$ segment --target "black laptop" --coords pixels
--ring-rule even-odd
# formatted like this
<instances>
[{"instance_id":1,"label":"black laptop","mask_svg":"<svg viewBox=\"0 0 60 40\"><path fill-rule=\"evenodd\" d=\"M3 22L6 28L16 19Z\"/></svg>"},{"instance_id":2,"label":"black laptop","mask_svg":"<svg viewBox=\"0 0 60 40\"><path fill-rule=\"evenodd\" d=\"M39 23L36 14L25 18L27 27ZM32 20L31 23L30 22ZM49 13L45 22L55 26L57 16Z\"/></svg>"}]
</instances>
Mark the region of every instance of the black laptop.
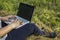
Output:
<instances>
[{"instance_id":1,"label":"black laptop","mask_svg":"<svg viewBox=\"0 0 60 40\"><path fill-rule=\"evenodd\" d=\"M17 16L21 17L29 21L31 21L32 16L33 14L34 8L35 7L27 4L21 3L19 5Z\"/></svg>"},{"instance_id":2,"label":"black laptop","mask_svg":"<svg viewBox=\"0 0 60 40\"><path fill-rule=\"evenodd\" d=\"M32 14L33 16L34 6L22 3L19 4L18 12L16 17L18 20L22 20L23 22L21 26L20 24L20 27L30 22L31 22Z\"/></svg>"}]
</instances>

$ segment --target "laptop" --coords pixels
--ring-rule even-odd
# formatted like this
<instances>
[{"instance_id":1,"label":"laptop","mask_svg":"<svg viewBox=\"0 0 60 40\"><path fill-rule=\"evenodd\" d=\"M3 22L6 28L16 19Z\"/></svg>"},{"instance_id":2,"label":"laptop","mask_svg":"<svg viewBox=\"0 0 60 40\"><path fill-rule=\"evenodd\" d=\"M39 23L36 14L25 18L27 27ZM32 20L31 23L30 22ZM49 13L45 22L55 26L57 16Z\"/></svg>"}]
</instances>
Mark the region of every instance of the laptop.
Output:
<instances>
[{"instance_id":1,"label":"laptop","mask_svg":"<svg viewBox=\"0 0 60 40\"><path fill-rule=\"evenodd\" d=\"M21 26L20 24L20 27L26 24L31 22L32 14L33 16L34 6L28 5L29 4L20 3L19 5L18 12L16 17L18 20L22 20L23 22Z\"/></svg>"},{"instance_id":2,"label":"laptop","mask_svg":"<svg viewBox=\"0 0 60 40\"><path fill-rule=\"evenodd\" d=\"M18 26L21 27L26 24L31 22L32 14L33 16L34 6L22 3L20 3L19 6L18 11L16 17L16 19L21 20L22 20L22 25ZM7 23L11 24L13 22L4 22ZM9 19L12 21L13 21L13 19Z\"/></svg>"}]
</instances>

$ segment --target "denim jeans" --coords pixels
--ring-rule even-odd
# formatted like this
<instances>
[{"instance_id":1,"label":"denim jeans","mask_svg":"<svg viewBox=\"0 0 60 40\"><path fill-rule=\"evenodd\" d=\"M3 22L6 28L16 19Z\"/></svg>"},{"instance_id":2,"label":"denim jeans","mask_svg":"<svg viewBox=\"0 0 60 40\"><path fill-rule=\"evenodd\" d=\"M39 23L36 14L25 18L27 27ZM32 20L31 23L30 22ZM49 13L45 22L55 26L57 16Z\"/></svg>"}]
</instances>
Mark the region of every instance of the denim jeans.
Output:
<instances>
[{"instance_id":1,"label":"denim jeans","mask_svg":"<svg viewBox=\"0 0 60 40\"><path fill-rule=\"evenodd\" d=\"M30 34L42 35L45 33L39 29L36 25L32 23L29 23L17 29L15 29L8 33L8 35L5 40L25 40L27 36L32 35Z\"/></svg>"}]
</instances>

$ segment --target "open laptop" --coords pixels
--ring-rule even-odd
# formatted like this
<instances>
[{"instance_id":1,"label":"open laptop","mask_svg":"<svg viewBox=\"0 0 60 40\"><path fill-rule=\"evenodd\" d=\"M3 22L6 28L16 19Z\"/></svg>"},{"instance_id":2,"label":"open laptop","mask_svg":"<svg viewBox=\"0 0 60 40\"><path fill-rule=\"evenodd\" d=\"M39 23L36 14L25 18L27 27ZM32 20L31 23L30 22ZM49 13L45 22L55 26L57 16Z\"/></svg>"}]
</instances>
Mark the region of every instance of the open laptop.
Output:
<instances>
[{"instance_id":1,"label":"open laptop","mask_svg":"<svg viewBox=\"0 0 60 40\"><path fill-rule=\"evenodd\" d=\"M17 14L16 19L24 21L21 23L23 24L18 27L20 27L30 22L31 22L32 14L33 16L34 6L28 5L29 4L20 3L19 6ZM13 19L9 19L12 21L13 21ZM12 23L11 21L10 23Z\"/></svg>"},{"instance_id":2,"label":"open laptop","mask_svg":"<svg viewBox=\"0 0 60 40\"><path fill-rule=\"evenodd\" d=\"M19 5L18 12L16 17L18 20L22 20L23 22L21 26L20 24L20 27L30 22L31 22L32 14L33 16L34 6L28 5L29 4L20 3Z\"/></svg>"}]
</instances>

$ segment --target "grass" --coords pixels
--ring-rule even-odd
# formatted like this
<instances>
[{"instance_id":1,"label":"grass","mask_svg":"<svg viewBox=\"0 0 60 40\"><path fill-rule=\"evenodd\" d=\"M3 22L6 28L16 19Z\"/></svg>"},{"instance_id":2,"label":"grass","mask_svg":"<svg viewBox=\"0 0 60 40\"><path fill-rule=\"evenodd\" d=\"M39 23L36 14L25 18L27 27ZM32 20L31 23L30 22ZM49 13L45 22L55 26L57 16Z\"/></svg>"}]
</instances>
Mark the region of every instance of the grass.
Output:
<instances>
[{"instance_id":1,"label":"grass","mask_svg":"<svg viewBox=\"0 0 60 40\"><path fill-rule=\"evenodd\" d=\"M46 0L48 1L44 0L0 0L0 16L12 15L10 14L15 15L16 15L18 9L18 5L20 2L24 3L35 6L37 8L35 8L33 16L32 21L33 22L40 28L44 27L48 33L49 32L56 31L57 35L58 34L56 38L49 38L40 36L32 35L27 37L27 40L60 40L60 0L56 0L56 3L55 0Z\"/></svg>"}]
</instances>

